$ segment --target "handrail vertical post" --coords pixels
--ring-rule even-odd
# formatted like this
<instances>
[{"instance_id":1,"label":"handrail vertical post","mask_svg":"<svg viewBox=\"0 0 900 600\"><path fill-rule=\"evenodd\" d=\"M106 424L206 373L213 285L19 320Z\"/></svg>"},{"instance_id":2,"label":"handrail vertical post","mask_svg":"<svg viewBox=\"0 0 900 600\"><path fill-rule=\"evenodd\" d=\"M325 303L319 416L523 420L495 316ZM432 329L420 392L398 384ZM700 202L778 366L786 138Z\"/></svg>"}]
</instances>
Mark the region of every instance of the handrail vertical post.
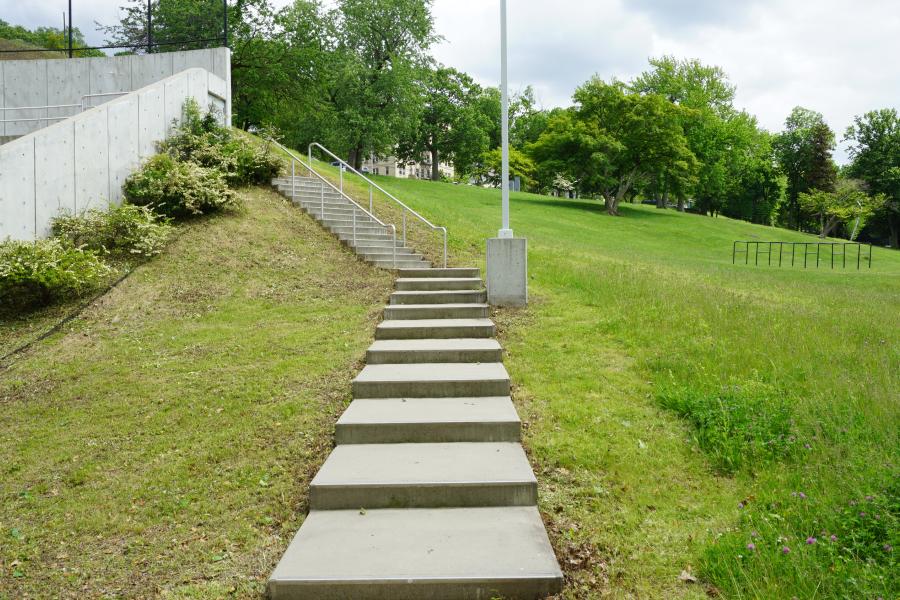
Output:
<instances>
[{"instance_id":1,"label":"handrail vertical post","mask_svg":"<svg viewBox=\"0 0 900 600\"><path fill-rule=\"evenodd\" d=\"M444 227L443 230L444 243L443 254L443 268L446 269L448 265L448 235L446 227Z\"/></svg>"},{"instance_id":2,"label":"handrail vertical post","mask_svg":"<svg viewBox=\"0 0 900 600\"><path fill-rule=\"evenodd\" d=\"M834 269L834 255L835 245L833 244L831 244L831 269Z\"/></svg>"},{"instance_id":3,"label":"handrail vertical post","mask_svg":"<svg viewBox=\"0 0 900 600\"><path fill-rule=\"evenodd\" d=\"M343 193L344 189L344 167L342 164L339 166L340 188L341 193Z\"/></svg>"},{"instance_id":4,"label":"handrail vertical post","mask_svg":"<svg viewBox=\"0 0 900 600\"><path fill-rule=\"evenodd\" d=\"M395 270L397 267L397 243L396 245L397 237L396 226L391 223L392 233L392 250L393 266Z\"/></svg>"},{"instance_id":5,"label":"handrail vertical post","mask_svg":"<svg viewBox=\"0 0 900 600\"><path fill-rule=\"evenodd\" d=\"M321 194L320 199L320 206L321 214L320 216L323 220L325 216L324 203L324 197L325 185L324 181L320 181L320 190Z\"/></svg>"},{"instance_id":6,"label":"handrail vertical post","mask_svg":"<svg viewBox=\"0 0 900 600\"><path fill-rule=\"evenodd\" d=\"M354 248L356 247L357 243L356 220L356 208L354 205L352 215L352 226L353 230L352 235Z\"/></svg>"},{"instance_id":7,"label":"handrail vertical post","mask_svg":"<svg viewBox=\"0 0 900 600\"><path fill-rule=\"evenodd\" d=\"M771 266L772 260L772 247L773 243L769 241L768 248L768 266Z\"/></svg>"},{"instance_id":8,"label":"handrail vertical post","mask_svg":"<svg viewBox=\"0 0 900 600\"><path fill-rule=\"evenodd\" d=\"M779 242L779 261L778 265L780 269L782 267L783 247L783 242Z\"/></svg>"},{"instance_id":9,"label":"handrail vertical post","mask_svg":"<svg viewBox=\"0 0 900 600\"><path fill-rule=\"evenodd\" d=\"M736 264L736 249L737 241L733 242L733 265Z\"/></svg>"},{"instance_id":10,"label":"handrail vertical post","mask_svg":"<svg viewBox=\"0 0 900 600\"><path fill-rule=\"evenodd\" d=\"M370 213L374 213L373 202L373 189L371 183L369 186L369 200L370 210L369 208Z\"/></svg>"},{"instance_id":11,"label":"handrail vertical post","mask_svg":"<svg viewBox=\"0 0 900 600\"><path fill-rule=\"evenodd\" d=\"M295 172L296 162L292 157L291 170L291 201L292 203L296 202L295 176Z\"/></svg>"},{"instance_id":12,"label":"handrail vertical post","mask_svg":"<svg viewBox=\"0 0 900 600\"><path fill-rule=\"evenodd\" d=\"M797 243L796 242L792 242L792 252L791 263L791 267L795 267L795 252Z\"/></svg>"},{"instance_id":13,"label":"handrail vertical post","mask_svg":"<svg viewBox=\"0 0 900 600\"><path fill-rule=\"evenodd\" d=\"M403 226L402 239L405 247L407 243L407 222L406 215L407 211L404 209L402 216L402 228Z\"/></svg>"},{"instance_id":14,"label":"handrail vertical post","mask_svg":"<svg viewBox=\"0 0 900 600\"><path fill-rule=\"evenodd\" d=\"M860 270L861 266L861 245L857 244L857 251L858 249L857 258L857 269Z\"/></svg>"},{"instance_id":15,"label":"handrail vertical post","mask_svg":"<svg viewBox=\"0 0 900 600\"><path fill-rule=\"evenodd\" d=\"M871 243L869 246L869 266L870 270L872 266L872 250L873 246Z\"/></svg>"},{"instance_id":16,"label":"handrail vertical post","mask_svg":"<svg viewBox=\"0 0 900 600\"><path fill-rule=\"evenodd\" d=\"M820 265L820 257L821 243L817 243L817 249L816 268L818 269Z\"/></svg>"},{"instance_id":17,"label":"handrail vertical post","mask_svg":"<svg viewBox=\"0 0 900 600\"><path fill-rule=\"evenodd\" d=\"M759 242L754 242L755 246L755 266L758 266L759 248Z\"/></svg>"},{"instance_id":18,"label":"handrail vertical post","mask_svg":"<svg viewBox=\"0 0 900 600\"><path fill-rule=\"evenodd\" d=\"M804 269L806 269L808 264L808 254L809 256L808 247L809 242L804 242Z\"/></svg>"}]
</instances>

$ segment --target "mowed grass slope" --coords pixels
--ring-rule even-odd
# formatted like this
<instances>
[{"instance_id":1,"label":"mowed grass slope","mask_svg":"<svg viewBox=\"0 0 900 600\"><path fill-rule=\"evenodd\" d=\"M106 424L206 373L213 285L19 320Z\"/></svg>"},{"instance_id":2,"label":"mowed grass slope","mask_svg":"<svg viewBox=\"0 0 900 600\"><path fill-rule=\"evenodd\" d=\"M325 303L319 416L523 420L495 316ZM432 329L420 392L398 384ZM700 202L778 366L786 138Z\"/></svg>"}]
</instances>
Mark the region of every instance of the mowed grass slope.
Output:
<instances>
[{"instance_id":1,"label":"mowed grass slope","mask_svg":"<svg viewBox=\"0 0 900 600\"><path fill-rule=\"evenodd\" d=\"M813 236L735 221L625 204L620 218L606 216L597 202L512 194L512 225L517 235L528 237L531 305L527 311L501 311L497 315L521 414L528 422L527 443L542 486L541 504L570 580L565 596L675 597L716 593L736 598L845 597L897 597L896 555L900 506L898 434L900 395L900 252L875 248L872 269L818 270L732 265L733 240L816 241ZM500 219L499 191L381 177L377 182L450 232L454 264L483 264L484 238L495 235ZM419 230L412 237L437 255L437 238ZM379 214L393 215L385 199L375 195ZM368 193L348 176L346 185L364 199ZM680 580L682 570L702 579L698 585Z\"/></svg>"},{"instance_id":2,"label":"mowed grass slope","mask_svg":"<svg viewBox=\"0 0 900 600\"><path fill-rule=\"evenodd\" d=\"M246 206L241 212L195 221L180 227L179 236L161 256L144 265L60 332L37 345L0 373L0 598L57 598L144 597L191 598L262 597L265 581L303 519L307 484L332 445L333 422L349 401L349 384L359 366L392 283L388 274L366 267L311 220L272 192L252 189L240 192Z\"/></svg>"}]
</instances>

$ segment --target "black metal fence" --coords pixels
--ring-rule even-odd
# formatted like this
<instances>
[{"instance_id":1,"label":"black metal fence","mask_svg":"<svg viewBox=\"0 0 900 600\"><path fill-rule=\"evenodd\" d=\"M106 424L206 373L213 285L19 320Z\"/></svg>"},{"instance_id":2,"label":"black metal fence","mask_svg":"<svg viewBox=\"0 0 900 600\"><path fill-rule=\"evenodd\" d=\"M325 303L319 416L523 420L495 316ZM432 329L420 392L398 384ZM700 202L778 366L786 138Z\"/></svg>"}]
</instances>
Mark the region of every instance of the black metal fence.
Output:
<instances>
[{"instance_id":1,"label":"black metal fence","mask_svg":"<svg viewBox=\"0 0 900 600\"><path fill-rule=\"evenodd\" d=\"M761 256L767 266L785 266L789 257L791 267L798 266L802 257L802 268L811 268L812 257L815 257L815 268L819 268L824 260L834 270L837 258L840 268L847 269L848 249L851 269L855 261L857 270L861 269L864 261L870 269L872 265L872 245L849 242L788 242L766 241L734 241L733 246L733 264L737 264L738 256L743 254L746 264L750 264L751 252L754 257L753 265L759 266ZM868 246L868 254L864 253L864 246ZM802 247L802 253L797 251Z\"/></svg>"},{"instance_id":2,"label":"black metal fence","mask_svg":"<svg viewBox=\"0 0 900 600\"><path fill-rule=\"evenodd\" d=\"M0 50L0 54L30 53L39 52L65 52L69 58L73 58L75 52L88 50L127 49L142 48L151 53L156 49L167 46L182 46L186 45L220 43L227 48L229 43L228 0L222 0L222 32L220 36L173 41L154 42L153 37L152 0L147 0L146 24L147 42L138 44L73 47L72 0L68 0L68 15L66 28L67 48L46 48L36 47L24 49L14 49Z\"/></svg>"}]
</instances>

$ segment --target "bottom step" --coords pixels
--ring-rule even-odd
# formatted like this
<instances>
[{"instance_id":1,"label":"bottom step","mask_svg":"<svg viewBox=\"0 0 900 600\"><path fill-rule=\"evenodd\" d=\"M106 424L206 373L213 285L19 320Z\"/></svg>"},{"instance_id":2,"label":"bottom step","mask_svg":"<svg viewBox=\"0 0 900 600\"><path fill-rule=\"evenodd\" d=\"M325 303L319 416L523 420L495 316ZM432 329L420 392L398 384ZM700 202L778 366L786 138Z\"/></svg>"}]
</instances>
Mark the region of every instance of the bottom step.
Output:
<instances>
[{"instance_id":1,"label":"bottom step","mask_svg":"<svg viewBox=\"0 0 900 600\"><path fill-rule=\"evenodd\" d=\"M350 598L365 600L481 600L497 597L525 600L543 598L558 592L562 585L562 576L536 506L479 508L312 511L309 515L269 580L269 592L271 600L302 599L335 600Z\"/></svg>"}]
</instances>

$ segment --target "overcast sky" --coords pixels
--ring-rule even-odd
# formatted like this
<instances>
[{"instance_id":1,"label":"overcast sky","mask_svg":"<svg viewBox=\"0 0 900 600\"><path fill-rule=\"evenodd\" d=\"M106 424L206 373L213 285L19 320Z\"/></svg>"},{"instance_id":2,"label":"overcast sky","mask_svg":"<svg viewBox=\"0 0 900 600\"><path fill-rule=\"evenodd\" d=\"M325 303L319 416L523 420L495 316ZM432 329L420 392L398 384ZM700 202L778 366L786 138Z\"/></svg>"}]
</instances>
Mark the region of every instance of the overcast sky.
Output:
<instances>
[{"instance_id":1,"label":"overcast sky","mask_svg":"<svg viewBox=\"0 0 900 600\"><path fill-rule=\"evenodd\" d=\"M594 74L629 79L646 68L648 57L666 54L695 58L724 68L737 88L737 106L757 115L762 126L777 132L792 108L798 104L821 112L840 138L854 116L871 109L900 106L900 2L890 0L509 0L511 84L515 90L532 83L544 108L568 105L574 88ZM436 30L445 39L434 50L435 57L443 63L468 72L484 85L496 85L499 80L499 0L434 0ZM0 0L0 19L27 26L60 25L68 0ZM116 22L120 0L74 0L75 23L94 44L103 40L93 27L93 21ZM279 7L289 0L273 0ZM844 161L842 149L835 158Z\"/></svg>"}]
</instances>

